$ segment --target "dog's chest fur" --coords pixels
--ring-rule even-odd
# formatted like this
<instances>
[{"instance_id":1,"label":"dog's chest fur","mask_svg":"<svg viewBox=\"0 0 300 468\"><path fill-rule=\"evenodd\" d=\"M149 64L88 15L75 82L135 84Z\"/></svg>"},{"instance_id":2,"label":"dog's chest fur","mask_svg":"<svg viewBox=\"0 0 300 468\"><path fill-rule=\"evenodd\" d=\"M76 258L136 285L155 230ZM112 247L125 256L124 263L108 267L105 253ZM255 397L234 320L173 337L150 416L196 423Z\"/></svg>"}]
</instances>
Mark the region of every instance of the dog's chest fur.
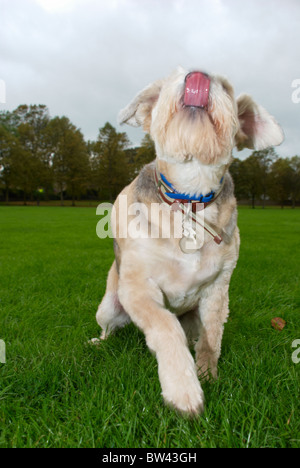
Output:
<instances>
[{"instance_id":1,"label":"dog's chest fur","mask_svg":"<svg viewBox=\"0 0 300 468\"><path fill-rule=\"evenodd\" d=\"M188 311L196 307L199 301L203 287L215 279L221 269L221 258L210 255L209 252L213 246L206 245L199 252L192 254L183 254L177 249L170 252L170 256L166 255L162 260L161 268L157 267L156 281L163 292L170 307L175 313L179 315Z\"/></svg>"},{"instance_id":2,"label":"dog's chest fur","mask_svg":"<svg viewBox=\"0 0 300 468\"><path fill-rule=\"evenodd\" d=\"M183 254L179 248L178 243L166 242L163 243L158 241L156 246L147 252L143 249L143 255L147 265L147 276L153 280L163 292L166 304L169 308L178 315L180 315L196 307L199 302L203 288L215 279L221 270L223 265L222 256L212 255L212 250L216 248L212 243L205 244L198 252L191 254Z\"/></svg>"},{"instance_id":3,"label":"dog's chest fur","mask_svg":"<svg viewBox=\"0 0 300 468\"><path fill-rule=\"evenodd\" d=\"M232 240L234 231L236 227L236 220L233 208L228 209L228 215L225 223L219 224L222 207L228 205L228 201L233 195L233 188L230 176L225 186L223 192L216 203L205 209L205 220L217 226L219 231L221 228L224 241L221 245L217 245L209 237L205 238L204 246L196 252L187 254L182 252L179 245L180 238L170 238L124 239L120 244L121 250L125 249L127 258L134 263L139 265L142 260L141 274L157 285L163 293L167 307L178 315L182 314L195 308L199 302L204 287L213 282L224 267L226 262L237 261L232 249ZM146 166L132 184L133 202L145 203L150 210L151 203L160 203L154 178L154 163ZM122 265L122 252L115 249L117 263Z\"/></svg>"}]
</instances>

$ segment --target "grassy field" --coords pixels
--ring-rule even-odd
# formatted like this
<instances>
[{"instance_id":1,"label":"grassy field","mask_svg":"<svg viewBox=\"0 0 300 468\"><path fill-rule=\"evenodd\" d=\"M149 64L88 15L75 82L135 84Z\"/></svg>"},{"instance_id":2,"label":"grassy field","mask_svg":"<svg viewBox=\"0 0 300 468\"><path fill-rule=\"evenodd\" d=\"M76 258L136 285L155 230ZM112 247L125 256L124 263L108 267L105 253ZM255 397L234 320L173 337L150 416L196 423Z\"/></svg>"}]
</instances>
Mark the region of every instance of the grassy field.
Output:
<instances>
[{"instance_id":1,"label":"grassy field","mask_svg":"<svg viewBox=\"0 0 300 468\"><path fill-rule=\"evenodd\" d=\"M143 334L132 325L120 330L97 349L86 344L89 339L100 334L94 315L100 299L104 292L107 273L113 258L112 240L98 240L95 230L98 219L94 208L27 207L0 207L0 338L6 342L6 364L0 364L0 447L167 447L300 447L300 406L299 389L300 365L292 362L292 342L300 337L300 274L299 263L300 241L300 210L262 210L240 209L239 220L242 241L240 259L232 280L230 291L231 316L225 328L218 382L203 384L206 397L206 409L203 415L194 419L183 418L163 405L157 373L157 363L146 347ZM284 318L288 324L281 332L271 328L271 319L278 316Z\"/></svg>"}]
</instances>

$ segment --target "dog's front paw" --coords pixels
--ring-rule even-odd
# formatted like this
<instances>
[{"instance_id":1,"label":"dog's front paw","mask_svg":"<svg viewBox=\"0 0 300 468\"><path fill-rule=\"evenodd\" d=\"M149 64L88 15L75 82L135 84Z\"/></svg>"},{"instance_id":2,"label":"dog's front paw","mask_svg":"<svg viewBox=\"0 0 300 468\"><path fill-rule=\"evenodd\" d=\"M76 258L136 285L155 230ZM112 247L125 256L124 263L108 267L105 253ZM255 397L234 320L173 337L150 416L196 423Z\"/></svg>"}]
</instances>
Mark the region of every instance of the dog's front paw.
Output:
<instances>
[{"instance_id":1,"label":"dog's front paw","mask_svg":"<svg viewBox=\"0 0 300 468\"><path fill-rule=\"evenodd\" d=\"M166 403L171 406L178 410L179 412L190 415L194 415L201 414L204 410L204 395L198 379L186 379L185 376L182 379L174 384L174 382L168 385L164 385L162 394Z\"/></svg>"}]
</instances>

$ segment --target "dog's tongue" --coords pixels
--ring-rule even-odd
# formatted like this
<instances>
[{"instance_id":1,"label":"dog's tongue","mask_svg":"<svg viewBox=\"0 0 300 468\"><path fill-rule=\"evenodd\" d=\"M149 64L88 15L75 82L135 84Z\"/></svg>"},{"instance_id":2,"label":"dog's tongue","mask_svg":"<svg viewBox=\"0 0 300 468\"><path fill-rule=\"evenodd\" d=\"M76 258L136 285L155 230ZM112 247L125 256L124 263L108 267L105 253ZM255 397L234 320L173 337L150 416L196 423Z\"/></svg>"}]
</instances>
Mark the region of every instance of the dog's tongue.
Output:
<instances>
[{"instance_id":1,"label":"dog's tongue","mask_svg":"<svg viewBox=\"0 0 300 468\"><path fill-rule=\"evenodd\" d=\"M184 104L187 106L193 106L202 108L207 107L209 97L210 81L209 77L205 74L200 72L190 72L186 77L185 81L185 85Z\"/></svg>"}]
</instances>

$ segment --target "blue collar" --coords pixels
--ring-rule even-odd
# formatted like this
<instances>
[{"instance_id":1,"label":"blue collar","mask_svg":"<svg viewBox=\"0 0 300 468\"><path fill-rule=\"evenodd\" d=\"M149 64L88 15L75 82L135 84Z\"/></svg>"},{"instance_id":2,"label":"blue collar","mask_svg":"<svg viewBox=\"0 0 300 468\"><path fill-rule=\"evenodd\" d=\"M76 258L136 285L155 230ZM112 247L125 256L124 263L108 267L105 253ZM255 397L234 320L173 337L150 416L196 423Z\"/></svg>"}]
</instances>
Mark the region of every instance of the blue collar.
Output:
<instances>
[{"instance_id":1,"label":"blue collar","mask_svg":"<svg viewBox=\"0 0 300 468\"><path fill-rule=\"evenodd\" d=\"M212 191L205 195L200 194L200 196L192 195L193 196L188 195L185 193L181 193L177 192L175 188L173 186L166 178L161 172L160 174L161 180L169 187L174 191L172 192L166 192L167 196L173 199L176 199L185 200L190 202L195 201L202 203L206 203L211 201L214 197L216 192ZM222 184L224 178L223 176L219 184Z\"/></svg>"}]
</instances>

